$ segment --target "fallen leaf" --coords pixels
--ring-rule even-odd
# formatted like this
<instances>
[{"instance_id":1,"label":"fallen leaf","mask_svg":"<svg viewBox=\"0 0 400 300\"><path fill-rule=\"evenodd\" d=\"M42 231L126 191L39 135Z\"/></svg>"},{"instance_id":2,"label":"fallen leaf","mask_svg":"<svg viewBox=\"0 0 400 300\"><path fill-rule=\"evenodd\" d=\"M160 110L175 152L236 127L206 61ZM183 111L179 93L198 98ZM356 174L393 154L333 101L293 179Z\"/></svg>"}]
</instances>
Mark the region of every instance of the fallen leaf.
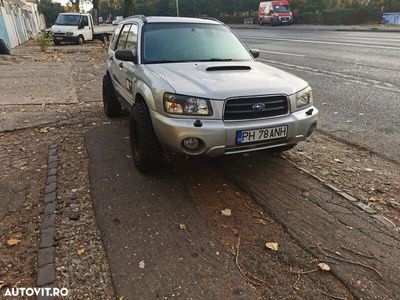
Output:
<instances>
[{"instance_id":1,"label":"fallen leaf","mask_svg":"<svg viewBox=\"0 0 400 300\"><path fill-rule=\"evenodd\" d=\"M231 216L232 214L231 209L227 208L223 210L221 210L221 214L224 216Z\"/></svg>"},{"instance_id":2,"label":"fallen leaf","mask_svg":"<svg viewBox=\"0 0 400 300\"><path fill-rule=\"evenodd\" d=\"M335 158L334 161L340 163L344 163L342 160Z\"/></svg>"},{"instance_id":3,"label":"fallen leaf","mask_svg":"<svg viewBox=\"0 0 400 300\"><path fill-rule=\"evenodd\" d=\"M142 261L140 261L138 266L140 267L138 268L144 269L145 267L145 263L143 259Z\"/></svg>"},{"instance_id":4,"label":"fallen leaf","mask_svg":"<svg viewBox=\"0 0 400 300\"><path fill-rule=\"evenodd\" d=\"M278 251L278 243L274 242L268 242L265 244L267 248L272 250L274 251Z\"/></svg>"},{"instance_id":5,"label":"fallen leaf","mask_svg":"<svg viewBox=\"0 0 400 300\"><path fill-rule=\"evenodd\" d=\"M120 296L119 300L125 300L125 297L124 296Z\"/></svg>"},{"instance_id":6,"label":"fallen leaf","mask_svg":"<svg viewBox=\"0 0 400 300\"><path fill-rule=\"evenodd\" d=\"M47 133L48 131L48 129L46 128L41 128L40 131L42 133Z\"/></svg>"},{"instance_id":7,"label":"fallen leaf","mask_svg":"<svg viewBox=\"0 0 400 300\"><path fill-rule=\"evenodd\" d=\"M79 256L82 256L85 252L86 251L82 248L78 250L77 253Z\"/></svg>"},{"instance_id":8,"label":"fallen leaf","mask_svg":"<svg viewBox=\"0 0 400 300\"><path fill-rule=\"evenodd\" d=\"M372 172L374 170L370 168L365 168L365 171L370 172Z\"/></svg>"},{"instance_id":9,"label":"fallen leaf","mask_svg":"<svg viewBox=\"0 0 400 300\"><path fill-rule=\"evenodd\" d=\"M20 240L18 239L9 239L8 241L7 239L7 244L10 246L18 245L20 242Z\"/></svg>"},{"instance_id":10,"label":"fallen leaf","mask_svg":"<svg viewBox=\"0 0 400 300\"><path fill-rule=\"evenodd\" d=\"M187 230L187 228L185 224L181 224L179 225L180 229L185 230Z\"/></svg>"},{"instance_id":11,"label":"fallen leaf","mask_svg":"<svg viewBox=\"0 0 400 300\"><path fill-rule=\"evenodd\" d=\"M321 270L326 271L330 271L330 266L328 264L324 263L319 263L318 266Z\"/></svg>"}]
</instances>

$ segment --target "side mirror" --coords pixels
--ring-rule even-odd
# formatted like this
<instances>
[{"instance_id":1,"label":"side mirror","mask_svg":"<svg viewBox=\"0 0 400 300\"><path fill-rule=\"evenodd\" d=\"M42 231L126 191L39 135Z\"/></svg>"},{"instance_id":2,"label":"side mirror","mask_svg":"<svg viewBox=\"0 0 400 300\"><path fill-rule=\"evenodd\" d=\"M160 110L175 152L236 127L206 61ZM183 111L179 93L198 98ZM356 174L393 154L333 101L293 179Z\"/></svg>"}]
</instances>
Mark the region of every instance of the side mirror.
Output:
<instances>
[{"instance_id":1,"label":"side mirror","mask_svg":"<svg viewBox=\"0 0 400 300\"><path fill-rule=\"evenodd\" d=\"M256 49L250 49L250 52L254 58L258 58L260 54L260 50Z\"/></svg>"},{"instance_id":2,"label":"side mirror","mask_svg":"<svg viewBox=\"0 0 400 300\"><path fill-rule=\"evenodd\" d=\"M129 62L137 63L137 56L133 54L133 53L131 50L127 49L117 49L115 53L115 58L118 60Z\"/></svg>"}]
</instances>

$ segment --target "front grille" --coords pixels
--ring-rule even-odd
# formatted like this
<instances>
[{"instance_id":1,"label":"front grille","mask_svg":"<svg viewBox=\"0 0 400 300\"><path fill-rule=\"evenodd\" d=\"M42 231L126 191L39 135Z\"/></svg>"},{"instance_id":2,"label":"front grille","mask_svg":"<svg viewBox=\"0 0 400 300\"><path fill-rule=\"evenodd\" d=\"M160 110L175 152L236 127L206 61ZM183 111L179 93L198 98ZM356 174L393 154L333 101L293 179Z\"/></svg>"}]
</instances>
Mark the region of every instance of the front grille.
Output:
<instances>
[{"instance_id":1,"label":"front grille","mask_svg":"<svg viewBox=\"0 0 400 300\"><path fill-rule=\"evenodd\" d=\"M279 116L288 114L288 100L287 96L280 95L278 96L252 97L246 98L242 98L228 99L225 104L224 116L224 120L241 120L250 119L265 118ZM256 108L260 108L261 105L261 110L257 110ZM254 107L257 103L258 107Z\"/></svg>"},{"instance_id":2,"label":"front grille","mask_svg":"<svg viewBox=\"0 0 400 300\"><path fill-rule=\"evenodd\" d=\"M57 36L65 36L65 33L55 33L52 35Z\"/></svg>"}]
</instances>

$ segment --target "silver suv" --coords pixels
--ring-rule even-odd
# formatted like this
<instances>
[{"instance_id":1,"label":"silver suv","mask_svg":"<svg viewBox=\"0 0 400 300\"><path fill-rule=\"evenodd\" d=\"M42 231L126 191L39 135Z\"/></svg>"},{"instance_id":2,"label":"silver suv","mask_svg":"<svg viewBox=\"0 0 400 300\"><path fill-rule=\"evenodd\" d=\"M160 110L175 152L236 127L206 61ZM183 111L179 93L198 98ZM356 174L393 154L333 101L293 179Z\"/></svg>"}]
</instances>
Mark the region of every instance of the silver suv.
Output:
<instances>
[{"instance_id":1,"label":"silver suv","mask_svg":"<svg viewBox=\"0 0 400 300\"><path fill-rule=\"evenodd\" d=\"M188 18L132 16L120 23L113 36L108 50L107 71L103 81L104 113L109 117L119 116L121 109L121 102L130 112L130 137L133 160L138 169L143 172L152 170L162 163L164 149L191 155L201 155L214 156L266 149L281 151L289 149L310 136L316 128L318 111L313 105L313 98L311 89L305 81L288 73L256 61L260 51L253 49L248 49L227 26L217 20Z\"/></svg>"}]
</instances>

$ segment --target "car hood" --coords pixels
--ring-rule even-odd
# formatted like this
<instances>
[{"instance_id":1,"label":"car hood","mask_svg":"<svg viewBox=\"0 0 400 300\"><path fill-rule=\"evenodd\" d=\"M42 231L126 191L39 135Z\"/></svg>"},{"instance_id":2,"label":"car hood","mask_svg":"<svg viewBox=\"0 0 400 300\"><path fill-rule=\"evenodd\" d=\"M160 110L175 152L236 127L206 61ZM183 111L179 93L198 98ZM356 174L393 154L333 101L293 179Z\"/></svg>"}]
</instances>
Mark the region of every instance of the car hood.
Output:
<instances>
[{"instance_id":1,"label":"car hood","mask_svg":"<svg viewBox=\"0 0 400 300\"><path fill-rule=\"evenodd\" d=\"M56 33L61 33L72 32L77 29L77 25L53 25L51 28L51 32Z\"/></svg>"},{"instance_id":2,"label":"car hood","mask_svg":"<svg viewBox=\"0 0 400 300\"><path fill-rule=\"evenodd\" d=\"M303 80L286 72L259 62L208 62L206 63L177 63L155 64L147 64L146 67L151 71L164 80L179 94L222 100L231 97L262 95L273 94L282 94L291 95L308 86L308 84Z\"/></svg>"}]
</instances>

